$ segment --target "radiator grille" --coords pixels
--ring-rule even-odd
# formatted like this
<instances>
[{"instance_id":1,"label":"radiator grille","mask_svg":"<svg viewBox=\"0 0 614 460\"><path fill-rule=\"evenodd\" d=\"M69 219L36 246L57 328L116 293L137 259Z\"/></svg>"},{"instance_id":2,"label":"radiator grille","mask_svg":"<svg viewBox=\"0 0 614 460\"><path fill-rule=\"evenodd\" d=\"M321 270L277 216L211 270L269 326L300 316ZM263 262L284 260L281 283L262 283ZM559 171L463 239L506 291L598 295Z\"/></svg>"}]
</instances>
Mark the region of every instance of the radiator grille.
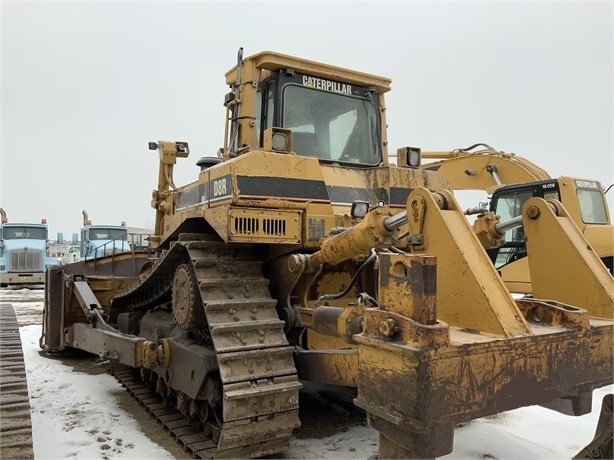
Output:
<instances>
[{"instance_id":1,"label":"radiator grille","mask_svg":"<svg viewBox=\"0 0 614 460\"><path fill-rule=\"evenodd\" d=\"M286 235L286 221L282 219L276 219L265 218L263 221L263 232L268 235L281 236Z\"/></svg>"},{"instance_id":2,"label":"radiator grille","mask_svg":"<svg viewBox=\"0 0 614 460\"><path fill-rule=\"evenodd\" d=\"M259 230L259 221L257 218L247 217L239 217L234 220L235 226L234 232L241 235L248 235L257 234Z\"/></svg>"},{"instance_id":3,"label":"radiator grille","mask_svg":"<svg viewBox=\"0 0 614 460\"><path fill-rule=\"evenodd\" d=\"M282 219L275 219L267 218L261 219L250 217L237 217L234 221L234 232L239 235L256 235L260 233L269 236L286 236L286 221Z\"/></svg>"},{"instance_id":4,"label":"radiator grille","mask_svg":"<svg viewBox=\"0 0 614 460\"><path fill-rule=\"evenodd\" d=\"M42 251L32 250L18 250L10 252L10 259L9 272L24 272L41 271L43 266L43 255Z\"/></svg>"},{"instance_id":5,"label":"radiator grille","mask_svg":"<svg viewBox=\"0 0 614 460\"><path fill-rule=\"evenodd\" d=\"M274 242L296 244L300 242L301 234L301 211L293 210L277 210L245 208L230 208L229 213L229 240L239 242L261 242L265 243Z\"/></svg>"}]
</instances>

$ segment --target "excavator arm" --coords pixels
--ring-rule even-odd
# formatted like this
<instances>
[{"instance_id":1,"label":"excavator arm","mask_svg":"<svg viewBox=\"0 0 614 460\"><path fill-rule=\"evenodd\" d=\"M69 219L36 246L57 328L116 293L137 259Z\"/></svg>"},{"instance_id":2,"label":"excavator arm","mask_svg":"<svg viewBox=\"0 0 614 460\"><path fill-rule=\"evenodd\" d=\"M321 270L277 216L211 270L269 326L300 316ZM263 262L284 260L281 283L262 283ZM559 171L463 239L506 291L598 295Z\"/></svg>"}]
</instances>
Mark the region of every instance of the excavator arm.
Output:
<instances>
[{"instance_id":1,"label":"excavator arm","mask_svg":"<svg viewBox=\"0 0 614 460\"><path fill-rule=\"evenodd\" d=\"M493 187L504 184L512 184L551 179L550 175L544 170L527 159L512 153L497 151L486 144L476 144L465 149L456 149L449 152L422 152L422 159L428 159L439 160L423 164L422 168L427 170L436 171L447 179L455 190L483 190L487 191ZM483 149L472 151L475 147L484 147Z\"/></svg>"}]
</instances>

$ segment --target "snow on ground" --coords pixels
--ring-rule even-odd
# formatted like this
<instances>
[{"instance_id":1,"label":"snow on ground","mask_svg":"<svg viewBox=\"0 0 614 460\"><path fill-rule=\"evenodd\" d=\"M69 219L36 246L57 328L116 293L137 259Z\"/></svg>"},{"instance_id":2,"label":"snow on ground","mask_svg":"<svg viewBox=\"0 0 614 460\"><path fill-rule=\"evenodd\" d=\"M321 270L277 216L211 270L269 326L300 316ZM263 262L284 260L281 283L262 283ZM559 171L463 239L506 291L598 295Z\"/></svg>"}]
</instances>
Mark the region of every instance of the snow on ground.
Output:
<instances>
[{"instance_id":1,"label":"snow on ground","mask_svg":"<svg viewBox=\"0 0 614 460\"><path fill-rule=\"evenodd\" d=\"M50 359L43 354L38 345L41 331L41 325L28 325L20 328L25 359L32 414L34 451L36 458L71 458L78 459L111 458L173 458L170 454L151 442L139 429L138 424L119 408L113 398L116 393L123 390L112 376L107 374L91 375L74 371L71 366L67 366L57 359Z\"/></svg>"},{"instance_id":2,"label":"snow on ground","mask_svg":"<svg viewBox=\"0 0 614 460\"><path fill-rule=\"evenodd\" d=\"M13 290L0 290L0 303L13 303L20 326L32 411L34 451L36 459L170 459L180 457L177 450L170 452L144 433L138 420L119 404L120 396L126 393L111 375L106 374L105 362L100 362L99 374L91 359L50 356L39 350L39 339L41 334L42 300L43 291ZM456 429L453 452L442 459L556 459L571 458L593 438L602 398L607 393L614 391L611 385L594 391L593 413L578 417L567 416L538 406L527 407L475 420ZM339 432L331 436L303 439L297 436L291 439L289 451L279 458L298 459L367 459L377 454L377 432L366 426L340 427ZM84 363L89 367L87 373L83 371Z\"/></svg>"}]
</instances>

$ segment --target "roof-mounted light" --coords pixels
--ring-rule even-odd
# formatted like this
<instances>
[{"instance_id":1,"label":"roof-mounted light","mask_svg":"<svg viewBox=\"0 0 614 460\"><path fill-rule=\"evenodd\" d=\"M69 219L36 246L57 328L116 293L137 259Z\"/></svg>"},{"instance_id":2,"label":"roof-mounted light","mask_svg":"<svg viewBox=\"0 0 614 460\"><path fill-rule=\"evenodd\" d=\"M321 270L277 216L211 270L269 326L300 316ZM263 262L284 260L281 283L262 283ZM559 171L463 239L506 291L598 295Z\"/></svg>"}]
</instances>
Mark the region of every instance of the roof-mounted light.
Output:
<instances>
[{"instance_id":1,"label":"roof-mounted light","mask_svg":"<svg viewBox=\"0 0 614 460\"><path fill-rule=\"evenodd\" d=\"M421 164L421 149L416 147L402 147L397 150L397 166L404 167L415 168L419 168Z\"/></svg>"}]
</instances>

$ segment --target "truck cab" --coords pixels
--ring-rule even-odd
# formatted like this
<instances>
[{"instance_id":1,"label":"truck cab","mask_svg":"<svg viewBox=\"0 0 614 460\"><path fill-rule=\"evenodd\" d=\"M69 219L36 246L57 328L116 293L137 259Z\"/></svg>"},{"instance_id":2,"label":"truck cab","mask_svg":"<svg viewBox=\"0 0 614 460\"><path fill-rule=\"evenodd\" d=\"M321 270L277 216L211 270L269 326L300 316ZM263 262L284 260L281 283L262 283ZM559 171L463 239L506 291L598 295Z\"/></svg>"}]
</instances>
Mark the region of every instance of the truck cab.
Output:
<instances>
[{"instance_id":1,"label":"truck cab","mask_svg":"<svg viewBox=\"0 0 614 460\"><path fill-rule=\"evenodd\" d=\"M0 287L6 287L10 285L16 285L27 286L44 284L45 271L48 266L57 265L57 259L49 256L48 249L49 245L47 224L46 219L42 219L40 224L32 223L9 223L4 210L0 209L1 220L0 225Z\"/></svg>"},{"instance_id":2,"label":"truck cab","mask_svg":"<svg viewBox=\"0 0 614 460\"><path fill-rule=\"evenodd\" d=\"M81 230L80 257L85 260L90 259L127 252L131 250L128 240L128 230L124 221L119 226L105 225L93 225L85 210L83 211L84 219L84 225Z\"/></svg>"},{"instance_id":3,"label":"truck cab","mask_svg":"<svg viewBox=\"0 0 614 460\"><path fill-rule=\"evenodd\" d=\"M130 247L128 240L127 227L124 225L118 226L96 225L86 225L81 231L81 256L86 259L90 259L130 251Z\"/></svg>"}]
</instances>

